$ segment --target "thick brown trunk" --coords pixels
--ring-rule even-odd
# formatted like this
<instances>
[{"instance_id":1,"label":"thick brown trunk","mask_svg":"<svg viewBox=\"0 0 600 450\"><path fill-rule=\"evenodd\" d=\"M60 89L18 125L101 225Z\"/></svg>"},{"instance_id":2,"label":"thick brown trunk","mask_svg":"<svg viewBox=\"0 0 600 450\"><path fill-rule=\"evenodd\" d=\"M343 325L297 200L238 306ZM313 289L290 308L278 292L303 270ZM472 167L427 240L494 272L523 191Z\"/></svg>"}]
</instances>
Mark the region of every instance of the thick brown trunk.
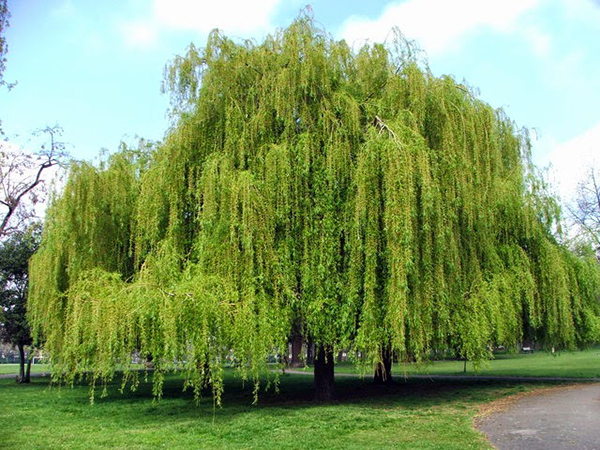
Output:
<instances>
[{"instance_id":1,"label":"thick brown trunk","mask_svg":"<svg viewBox=\"0 0 600 450\"><path fill-rule=\"evenodd\" d=\"M303 363L301 358L303 341L302 335L299 333L293 333L291 340L291 359L288 365L293 368L303 367Z\"/></svg>"},{"instance_id":2,"label":"thick brown trunk","mask_svg":"<svg viewBox=\"0 0 600 450\"><path fill-rule=\"evenodd\" d=\"M389 347L383 348L382 357L382 361L377 364L374 375L374 384L392 384L393 382L392 375L391 375L393 359L393 353Z\"/></svg>"},{"instance_id":3,"label":"thick brown trunk","mask_svg":"<svg viewBox=\"0 0 600 450\"><path fill-rule=\"evenodd\" d=\"M319 345L316 349L314 367L315 400L319 401L329 401L333 399L334 395L334 357L332 348L329 346Z\"/></svg>"}]
</instances>

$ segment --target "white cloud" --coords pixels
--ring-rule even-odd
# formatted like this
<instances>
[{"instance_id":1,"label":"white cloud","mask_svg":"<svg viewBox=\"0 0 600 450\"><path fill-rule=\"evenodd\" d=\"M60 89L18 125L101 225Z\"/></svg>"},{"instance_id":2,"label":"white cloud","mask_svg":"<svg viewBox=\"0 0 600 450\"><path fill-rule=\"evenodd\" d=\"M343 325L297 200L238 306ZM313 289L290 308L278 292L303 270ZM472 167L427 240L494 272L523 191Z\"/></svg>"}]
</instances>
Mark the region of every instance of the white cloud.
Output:
<instances>
[{"instance_id":1,"label":"white cloud","mask_svg":"<svg viewBox=\"0 0 600 450\"><path fill-rule=\"evenodd\" d=\"M126 45L132 47L151 47L155 45L158 40L158 27L156 23L150 20L140 20L142 19L128 22L123 22L120 27L123 38Z\"/></svg>"},{"instance_id":2,"label":"white cloud","mask_svg":"<svg viewBox=\"0 0 600 450\"><path fill-rule=\"evenodd\" d=\"M524 36L530 43L532 47L535 54L540 58L548 58L551 53L552 40L549 34L544 32L539 28L535 26L530 26L524 28L522 32Z\"/></svg>"},{"instance_id":3,"label":"white cloud","mask_svg":"<svg viewBox=\"0 0 600 450\"><path fill-rule=\"evenodd\" d=\"M592 166L600 167L600 122L582 134L564 143L556 144L550 156L550 181L559 194L564 203L573 199L577 185L584 179L587 169Z\"/></svg>"},{"instance_id":4,"label":"white cloud","mask_svg":"<svg viewBox=\"0 0 600 450\"><path fill-rule=\"evenodd\" d=\"M505 0L501 2L490 2L478 0L409 0L402 2L395 2L387 6L379 18L373 19L353 16L346 20L338 34L351 44L368 40L378 42L384 41L392 27L397 26L409 39L416 39L421 47L430 54L435 54L459 44L461 39L468 33L479 29L490 28L496 31L505 32L512 30L520 17L538 5L538 0Z\"/></svg>"},{"instance_id":5,"label":"white cloud","mask_svg":"<svg viewBox=\"0 0 600 450\"><path fill-rule=\"evenodd\" d=\"M600 20L600 0L556 0L559 4L563 11L562 20L576 20L583 24L585 24L597 26L598 20Z\"/></svg>"},{"instance_id":6,"label":"white cloud","mask_svg":"<svg viewBox=\"0 0 600 450\"><path fill-rule=\"evenodd\" d=\"M126 45L135 47L150 48L157 44L160 33L166 31L189 31L205 34L216 27L228 33L245 35L270 32L274 27L271 20L276 8L281 0L222 0L210 2L201 0L154 0L151 13L148 17L122 22L120 28L121 34Z\"/></svg>"},{"instance_id":7,"label":"white cloud","mask_svg":"<svg viewBox=\"0 0 600 450\"><path fill-rule=\"evenodd\" d=\"M69 19L75 18L78 15L74 6L72 0L64 0L61 4L52 11L53 15L57 17Z\"/></svg>"},{"instance_id":8,"label":"white cloud","mask_svg":"<svg viewBox=\"0 0 600 450\"><path fill-rule=\"evenodd\" d=\"M198 31L205 34L215 27L230 32L249 33L272 28L271 18L280 0L227 0L209 1L187 0L154 0L154 13L159 22L167 27L172 29Z\"/></svg>"}]
</instances>

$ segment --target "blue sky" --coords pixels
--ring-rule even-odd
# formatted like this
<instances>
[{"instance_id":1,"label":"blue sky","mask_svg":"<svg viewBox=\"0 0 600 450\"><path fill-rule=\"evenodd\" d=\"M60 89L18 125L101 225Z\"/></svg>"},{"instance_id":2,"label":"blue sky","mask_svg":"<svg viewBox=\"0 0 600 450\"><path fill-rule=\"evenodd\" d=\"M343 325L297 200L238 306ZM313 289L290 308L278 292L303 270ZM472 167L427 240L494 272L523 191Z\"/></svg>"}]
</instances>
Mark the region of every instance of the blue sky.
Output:
<instances>
[{"instance_id":1,"label":"blue sky","mask_svg":"<svg viewBox=\"0 0 600 450\"><path fill-rule=\"evenodd\" d=\"M289 0L221 0L217 1L163 0L78 1L74 0L9 0L11 25L7 32L9 49L5 80L19 82L11 92L0 91L0 117L5 131L15 144L28 148L27 137L34 129L56 124L62 125L72 155L81 159L93 159L101 148L116 149L121 139L131 143L136 135L151 139L161 139L168 127L168 98L159 92L165 63L176 55L183 53L190 41L202 47L209 31L216 26L232 37L260 39L276 28L288 26L307 1ZM317 0L311 3L315 18L336 38L343 38L356 47L366 40L383 41L393 26L398 26L408 38L415 39L426 52L434 75L449 74L480 90L481 98L495 107L502 107L518 124L535 130L534 159L539 166L553 165L551 176L557 190L566 197L593 158L600 160L600 0L506 0L502 1L452 0L359 1Z\"/></svg>"}]
</instances>

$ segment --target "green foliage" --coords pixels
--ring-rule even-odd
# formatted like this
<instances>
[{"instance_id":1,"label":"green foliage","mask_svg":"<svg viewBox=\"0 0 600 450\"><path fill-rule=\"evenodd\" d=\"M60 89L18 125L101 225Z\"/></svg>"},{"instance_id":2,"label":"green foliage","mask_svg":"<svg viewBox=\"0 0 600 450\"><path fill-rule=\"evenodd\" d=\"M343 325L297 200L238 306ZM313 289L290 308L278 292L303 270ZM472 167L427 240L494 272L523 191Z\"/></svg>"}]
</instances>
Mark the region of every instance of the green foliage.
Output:
<instances>
[{"instance_id":1,"label":"green foliage","mask_svg":"<svg viewBox=\"0 0 600 450\"><path fill-rule=\"evenodd\" d=\"M218 403L222 390L222 366L233 354L244 377L252 376L258 390L258 375L268 356L283 351L293 323L301 323L302 333L317 344L358 350L368 365L381 360L383 349L390 348L404 360L425 360L433 349L448 350L477 362L489 357L490 344L516 345L525 333L558 346L576 347L598 339L599 270L592 260L575 257L557 243L552 234L559 211L531 166L529 137L503 114L476 98L473 91L449 77L435 78L412 45L399 35L392 46L366 45L356 53L317 28L310 16L303 16L259 45L248 41L238 44L214 30L203 50L193 46L166 69L164 88L171 93L176 126L149 159L124 150L99 169L86 164L74 165L67 186L49 210L42 248L32 263L31 317L37 332L44 336L57 369L71 380L89 370L93 381L111 379L116 365L127 365L132 350L153 358L159 375L155 377L155 394L160 395L163 371L184 365L188 385L198 394L209 387Z\"/></svg>"},{"instance_id":2,"label":"green foliage","mask_svg":"<svg viewBox=\"0 0 600 450\"><path fill-rule=\"evenodd\" d=\"M26 316L26 309L28 278L28 263L31 257L39 246L41 227L37 224L32 224L27 230L14 232L0 244L0 341L21 346L30 345L32 341L29 325Z\"/></svg>"}]
</instances>

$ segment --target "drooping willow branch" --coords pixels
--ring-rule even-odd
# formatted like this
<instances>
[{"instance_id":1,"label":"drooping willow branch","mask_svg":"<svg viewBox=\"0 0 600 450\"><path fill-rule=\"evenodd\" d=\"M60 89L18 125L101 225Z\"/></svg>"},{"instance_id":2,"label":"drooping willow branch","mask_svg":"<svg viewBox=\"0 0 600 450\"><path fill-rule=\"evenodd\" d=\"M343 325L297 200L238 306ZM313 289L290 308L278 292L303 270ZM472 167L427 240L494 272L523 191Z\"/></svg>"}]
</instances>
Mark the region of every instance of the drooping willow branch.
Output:
<instances>
[{"instance_id":1,"label":"drooping willow branch","mask_svg":"<svg viewBox=\"0 0 600 450\"><path fill-rule=\"evenodd\" d=\"M49 210L42 247L32 262L31 319L35 330L43 336L58 370L70 379L89 371L99 380L111 378L116 367L127 366L132 351L152 358L158 373L183 367L187 385L199 396L207 388L219 400L223 387L222 367L230 363L257 384L269 358L284 352L292 328L323 349L351 349L369 367L391 354L410 361L427 359L436 351L479 361L489 358L491 345L514 346L525 337L565 347L581 346L598 339L600 278L594 260L573 255L552 237L558 211L532 169L528 136L506 117L447 76L435 77L425 64L419 64L402 39L390 45L366 45L356 53L318 28L310 16L304 15L260 44L234 42L215 30L203 50L192 46L185 56L177 57L165 71L177 122L163 144L151 153L120 152L101 167L74 165L64 191ZM155 393L161 393L161 377L156 377Z\"/></svg>"}]
</instances>

